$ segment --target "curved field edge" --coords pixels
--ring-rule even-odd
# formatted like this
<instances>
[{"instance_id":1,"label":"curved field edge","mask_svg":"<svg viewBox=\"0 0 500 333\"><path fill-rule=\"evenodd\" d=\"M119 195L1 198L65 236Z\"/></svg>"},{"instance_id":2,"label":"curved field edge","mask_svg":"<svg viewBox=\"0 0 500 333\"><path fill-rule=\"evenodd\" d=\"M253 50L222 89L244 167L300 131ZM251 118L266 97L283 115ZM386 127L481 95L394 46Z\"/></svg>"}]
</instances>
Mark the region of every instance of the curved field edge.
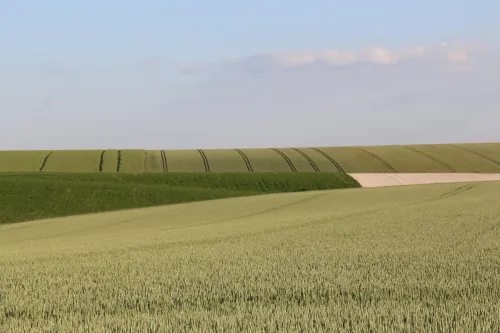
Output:
<instances>
[{"instance_id":1,"label":"curved field edge","mask_svg":"<svg viewBox=\"0 0 500 333\"><path fill-rule=\"evenodd\" d=\"M282 173L155 173L134 174L84 173L0 173L0 223L9 223L60 216L64 216L161 205L270 193L292 192L360 187L359 183L348 175L332 173L302 173L298 174Z\"/></svg>"},{"instance_id":2,"label":"curved field edge","mask_svg":"<svg viewBox=\"0 0 500 333\"><path fill-rule=\"evenodd\" d=\"M448 184L403 187L275 194L125 211L0 226L0 295L0 331L18 333L28 330L34 333L64 331L118 332L138 331L147 326L151 332L178 332L188 327L191 332L223 331L236 332L496 332L500 326L498 311L500 295L500 278L498 274L498 250L500 203L500 183L479 183L470 185L466 191L458 191L462 185Z\"/></svg>"}]
</instances>

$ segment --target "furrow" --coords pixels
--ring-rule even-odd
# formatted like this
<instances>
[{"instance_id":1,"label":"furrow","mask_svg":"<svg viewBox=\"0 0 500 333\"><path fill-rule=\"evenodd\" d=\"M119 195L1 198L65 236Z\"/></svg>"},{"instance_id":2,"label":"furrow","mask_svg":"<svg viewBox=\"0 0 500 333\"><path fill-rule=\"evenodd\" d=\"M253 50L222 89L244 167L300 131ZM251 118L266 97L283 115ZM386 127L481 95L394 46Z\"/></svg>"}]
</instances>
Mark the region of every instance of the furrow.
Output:
<instances>
[{"instance_id":1,"label":"furrow","mask_svg":"<svg viewBox=\"0 0 500 333\"><path fill-rule=\"evenodd\" d=\"M120 172L121 164L121 150L118 150L117 157L117 163L116 172Z\"/></svg>"},{"instance_id":2,"label":"furrow","mask_svg":"<svg viewBox=\"0 0 500 333\"><path fill-rule=\"evenodd\" d=\"M204 152L202 151L204 150L198 149L198 151L200 154L203 160L204 166L205 166L205 170L206 172L210 172L210 168L207 157L206 156Z\"/></svg>"},{"instance_id":3,"label":"furrow","mask_svg":"<svg viewBox=\"0 0 500 333\"><path fill-rule=\"evenodd\" d=\"M413 151L422 155L446 168L451 171L451 172L456 173L456 170L455 170L450 166L439 160L430 155L415 148L411 147L403 146L405 148Z\"/></svg>"},{"instance_id":4,"label":"furrow","mask_svg":"<svg viewBox=\"0 0 500 333\"><path fill-rule=\"evenodd\" d=\"M338 163L326 153L321 150L318 148L311 147L310 149L312 149L319 153L329 160L338 170L340 172L345 173L344 169L341 167L339 163Z\"/></svg>"},{"instance_id":5,"label":"furrow","mask_svg":"<svg viewBox=\"0 0 500 333\"><path fill-rule=\"evenodd\" d=\"M476 155L493 163L500 166L500 162L481 153L471 150L467 148L458 146L452 145L452 147L463 150L472 154Z\"/></svg>"},{"instance_id":6,"label":"furrow","mask_svg":"<svg viewBox=\"0 0 500 333\"><path fill-rule=\"evenodd\" d=\"M320 170L313 160L304 152L299 149L295 148L291 148L300 154L308 161L311 166L316 172L320 172Z\"/></svg>"},{"instance_id":7,"label":"furrow","mask_svg":"<svg viewBox=\"0 0 500 333\"><path fill-rule=\"evenodd\" d=\"M103 168L104 157L105 151L104 149L101 153L100 157L99 168L99 172L102 172Z\"/></svg>"},{"instance_id":8,"label":"furrow","mask_svg":"<svg viewBox=\"0 0 500 333\"><path fill-rule=\"evenodd\" d=\"M289 166L292 171L293 172L297 172L297 171L290 159L282 152L278 149L274 148L270 148L282 156Z\"/></svg>"},{"instance_id":9,"label":"furrow","mask_svg":"<svg viewBox=\"0 0 500 333\"><path fill-rule=\"evenodd\" d=\"M367 150L358 147L358 149L362 151L376 159L384 165L391 171L394 173L398 173L392 166L383 159L377 155Z\"/></svg>"},{"instance_id":10,"label":"furrow","mask_svg":"<svg viewBox=\"0 0 500 333\"><path fill-rule=\"evenodd\" d=\"M235 149L241 156L243 159L246 165L249 172L253 172L253 169L250 162L248 158L244 152L239 149Z\"/></svg>"},{"instance_id":11,"label":"furrow","mask_svg":"<svg viewBox=\"0 0 500 333\"><path fill-rule=\"evenodd\" d=\"M50 156L54 151L52 151L47 154L42 162L41 167L39 169L40 172L43 171L44 168L46 164L48 159Z\"/></svg>"}]
</instances>

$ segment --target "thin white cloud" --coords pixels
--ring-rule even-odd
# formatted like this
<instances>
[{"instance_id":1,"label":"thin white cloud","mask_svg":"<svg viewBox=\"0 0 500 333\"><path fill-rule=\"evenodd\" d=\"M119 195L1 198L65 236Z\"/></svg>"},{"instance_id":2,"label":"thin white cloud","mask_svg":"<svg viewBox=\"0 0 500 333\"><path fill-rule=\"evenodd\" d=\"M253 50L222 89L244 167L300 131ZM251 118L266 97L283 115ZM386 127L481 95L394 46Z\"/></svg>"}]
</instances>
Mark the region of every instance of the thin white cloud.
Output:
<instances>
[{"instance_id":1,"label":"thin white cloud","mask_svg":"<svg viewBox=\"0 0 500 333\"><path fill-rule=\"evenodd\" d=\"M331 66L345 66L357 64L386 65L392 65L414 60L422 60L440 62L452 69L467 69L467 64L470 58L478 49L475 45L443 42L437 45L424 46L420 45L396 49L390 49L378 46L349 50L338 49L326 50L299 50L266 52L241 58L200 63L184 64L177 69L181 72L189 74L231 69L240 69L252 71L266 69L281 69L305 67L314 65Z\"/></svg>"}]
</instances>

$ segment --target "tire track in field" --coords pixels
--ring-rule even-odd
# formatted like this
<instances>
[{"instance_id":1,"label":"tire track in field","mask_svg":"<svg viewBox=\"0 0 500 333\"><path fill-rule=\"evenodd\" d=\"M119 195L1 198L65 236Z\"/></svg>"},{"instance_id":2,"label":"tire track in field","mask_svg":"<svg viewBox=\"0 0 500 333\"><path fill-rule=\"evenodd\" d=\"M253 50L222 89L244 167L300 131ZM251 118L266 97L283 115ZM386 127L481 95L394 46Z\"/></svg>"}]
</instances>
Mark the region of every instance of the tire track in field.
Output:
<instances>
[{"instance_id":1,"label":"tire track in field","mask_svg":"<svg viewBox=\"0 0 500 333\"><path fill-rule=\"evenodd\" d=\"M367 154L376 159L389 169L391 171L394 173L398 173L399 172L395 169L386 161L379 156L365 149L358 147L357 148L357 149L362 151Z\"/></svg>"},{"instance_id":2,"label":"tire track in field","mask_svg":"<svg viewBox=\"0 0 500 333\"><path fill-rule=\"evenodd\" d=\"M161 150L160 152L161 156L163 172L168 172L168 166L166 156L166 154L164 150Z\"/></svg>"},{"instance_id":3,"label":"tire track in field","mask_svg":"<svg viewBox=\"0 0 500 333\"><path fill-rule=\"evenodd\" d=\"M311 147L309 148L319 153L329 160L337 169L340 172L345 173L344 169L341 167L339 163L338 163L326 153L318 148Z\"/></svg>"},{"instance_id":4,"label":"tire track in field","mask_svg":"<svg viewBox=\"0 0 500 333\"><path fill-rule=\"evenodd\" d=\"M311 166L315 171L316 172L320 172L320 170L313 160L304 152L300 150L297 148L291 148L300 154L308 161Z\"/></svg>"},{"instance_id":5,"label":"tire track in field","mask_svg":"<svg viewBox=\"0 0 500 333\"><path fill-rule=\"evenodd\" d=\"M39 169L40 172L42 172L46 165L48 159L54 151L49 152L46 156L45 156Z\"/></svg>"},{"instance_id":6,"label":"tire track in field","mask_svg":"<svg viewBox=\"0 0 500 333\"><path fill-rule=\"evenodd\" d=\"M402 146L403 147L407 149L415 152L437 163L451 171L451 172L456 173L456 170L455 170L450 166L432 156L424 152L412 147Z\"/></svg>"},{"instance_id":7,"label":"tire track in field","mask_svg":"<svg viewBox=\"0 0 500 333\"><path fill-rule=\"evenodd\" d=\"M448 191L437 196L419 201L418 201L412 204L414 204L425 203L439 200L448 198L462 193L472 189L473 188L477 186L476 184L466 184L461 186L460 186L450 191Z\"/></svg>"},{"instance_id":8,"label":"tire track in field","mask_svg":"<svg viewBox=\"0 0 500 333\"><path fill-rule=\"evenodd\" d=\"M171 227L162 230L171 230L187 228L191 227L195 227L217 223L230 222L237 220L254 217L277 211L287 208L295 206L327 196L332 194L330 190L324 190L328 193L319 193L309 196L305 198L295 200L291 202L273 207L255 212L247 214L216 220L202 222L187 226L177 226Z\"/></svg>"},{"instance_id":9,"label":"tire track in field","mask_svg":"<svg viewBox=\"0 0 500 333\"><path fill-rule=\"evenodd\" d=\"M210 169L209 163L207 158L205 154L202 149L198 149L198 151L200 154L203 160L203 162L205 167L205 171L207 172L211 172Z\"/></svg>"},{"instance_id":10,"label":"tire track in field","mask_svg":"<svg viewBox=\"0 0 500 333\"><path fill-rule=\"evenodd\" d=\"M387 175L387 177L391 178L393 180L399 184L402 185L404 184L402 183L396 178L390 175Z\"/></svg>"},{"instance_id":11,"label":"tire track in field","mask_svg":"<svg viewBox=\"0 0 500 333\"><path fill-rule=\"evenodd\" d=\"M253 172L253 169L251 165L250 161L244 152L239 149L235 149L235 151L236 151L240 154L244 161L246 165L249 172Z\"/></svg>"},{"instance_id":12,"label":"tire track in field","mask_svg":"<svg viewBox=\"0 0 500 333\"><path fill-rule=\"evenodd\" d=\"M491 162L499 166L500 166L500 162L483 154L472 150L464 147L452 145L452 147L457 148L455 149L460 149L462 150L478 156Z\"/></svg>"},{"instance_id":13,"label":"tire track in field","mask_svg":"<svg viewBox=\"0 0 500 333\"><path fill-rule=\"evenodd\" d=\"M116 172L120 172L121 164L122 161L120 160L122 159L121 156L121 150L118 150L117 155L117 163Z\"/></svg>"},{"instance_id":14,"label":"tire track in field","mask_svg":"<svg viewBox=\"0 0 500 333\"><path fill-rule=\"evenodd\" d=\"M145 173L149 173L149 162L148 160L146 151L144 151L143 156L143 169Z\"/></svg>"},{"instance_id":15,"label":"tire track in field","mask_svg":"<svg viewBox=\"0 0 500 333\"><path fill-rule=\"evenodd\" d=\"M290 159L281 151L280 150L275 148L271 148L271 149L279 154L286 162L289 166L292 172L297 172L297 171Z\"/></svg>"},{"instance_id":16,"label":"tire track in field","mask_svg":"<svg viewBox=\"0 0 500 333\"><path fill-rule=\"evenodd\" d=\"M102 172L103 168L104 159L104 155L106 151L107 150L103 150L101 153L100 157L99 168L99 172Z\"/></svg>"}]
</instances>

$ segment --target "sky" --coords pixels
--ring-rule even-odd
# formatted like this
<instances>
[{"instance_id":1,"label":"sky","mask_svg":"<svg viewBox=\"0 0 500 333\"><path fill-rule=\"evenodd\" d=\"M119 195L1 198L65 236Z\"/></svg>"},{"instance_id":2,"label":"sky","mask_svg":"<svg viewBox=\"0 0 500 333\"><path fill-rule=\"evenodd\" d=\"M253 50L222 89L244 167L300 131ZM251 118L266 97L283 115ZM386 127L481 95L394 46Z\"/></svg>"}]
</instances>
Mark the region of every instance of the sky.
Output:
<instances>
[{"instance_id":1,"label":"sky","mask_svg":"<svg viewBox=\"0 0 500 333\"><path fill-rule=\"evenodd\" d=\"M0 0L0 149L173 149L332 146L473 142L500 142L500 33L500 2L496 0L468 1L367 1L276 0L272 1L112 0L65 1L59 0Z\"/></svg>"}]
</instances>

